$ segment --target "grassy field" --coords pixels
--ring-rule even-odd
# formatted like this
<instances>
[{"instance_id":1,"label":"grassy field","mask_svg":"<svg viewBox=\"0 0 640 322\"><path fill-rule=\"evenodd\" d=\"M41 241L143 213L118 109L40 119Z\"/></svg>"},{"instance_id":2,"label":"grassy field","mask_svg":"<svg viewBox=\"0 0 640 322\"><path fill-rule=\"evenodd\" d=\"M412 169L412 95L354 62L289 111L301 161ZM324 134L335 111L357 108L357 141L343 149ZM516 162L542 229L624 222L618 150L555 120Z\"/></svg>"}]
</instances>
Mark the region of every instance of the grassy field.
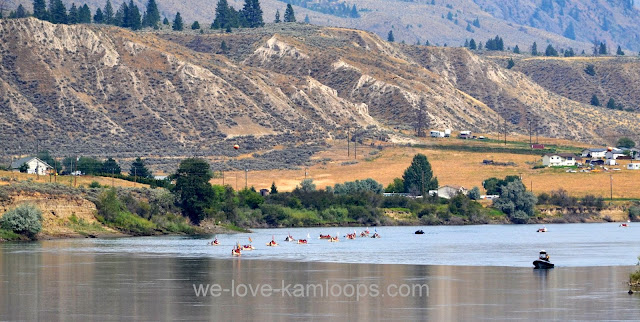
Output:
<instances>
[{"instance_id":1,"label":"grassy field","mask_svg":"<svg viewBox=\"0 0 640 322\"><path fill-rule=\"evenodd\" d=\"M56 182L65 185L74 186L81 186L88 187L94 180L104 186L113 186L111 185L122 187L149 187L147 185L119 179L115 179L103 177L87 176L39 176L32 174L4 171L0 171L0 185L5 185L14 180L21 181L26 181L30 180L34 182L38 182L42 183L47 182Z\"/></svg>"},{"instance_id":2,"label":"grassy field","mask_svg":"<svg viewBox=\"0 0 640 322\"><path fill-rule=\"evenodd\" d=\"M451 138L445 139L426 139L417 147L387 145L381 150L369 146L358 149L357 163L349 164L354 160L353 149L348 158L346 143L334 142L331 148L314 156L316 160L331 159L306 169L294 170L276 170L247 172L246 177L248 186L253 186L257 189L269 188L273 181L280 191L293 190L305 177L313 179L318 188L358 179L372 178L387 186L395 177L401 177L415 154L422 153L427 156L441 185L458 185L470 188L477 186L481 188L483 180L492 177L504 177L508 175L519 175L527 187L537 194L562 188L568 191L570 195L579 196L590 194L609 198L611 182L613 182L613 198L640 198L640 190L636 189L640 175L640 171L626 170L626 163L616 166L620 171L604 171L596 173L568 173L563 169L549 168L533 169L534 164L540 164L542 155L515 153L470 152L462 148L458 150L433 148L428 145L458 145L496 147L505 147L503 143L497 141L468 141ZM577 152L586 147L572 141L545 139L539 142L563 152L569 151ZM245 173L241 171L225 173L225 183L241 189L245 184ZM528 149L528 137L508 138L508 140L519 139L518 143L509 141L506 147L511 149ZM486 159L490 159L499 162L514 162L517 166L503 166L485 165L481 162ZM223 179L213 179L211 183L222 184Z\"/></svg>"}]
</instances>

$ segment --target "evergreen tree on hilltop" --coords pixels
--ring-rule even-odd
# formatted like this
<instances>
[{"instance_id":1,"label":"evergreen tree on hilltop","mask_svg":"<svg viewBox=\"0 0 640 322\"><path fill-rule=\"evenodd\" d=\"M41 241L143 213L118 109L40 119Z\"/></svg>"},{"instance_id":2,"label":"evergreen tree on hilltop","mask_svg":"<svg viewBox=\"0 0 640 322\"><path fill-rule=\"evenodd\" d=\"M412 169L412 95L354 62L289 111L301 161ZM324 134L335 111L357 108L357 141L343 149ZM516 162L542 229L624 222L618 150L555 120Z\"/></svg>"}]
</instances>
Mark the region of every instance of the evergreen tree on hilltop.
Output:
<instances>
[{"instance_id":1,"label":"evergreen tree on hilltop","mask_svg":"<svg viewBox=\"0 0 640 322\"><path fill-rule=\"evenodd\" d=\"M175 18L173 22L172 29L175 31L182 31L183 29L183 21L179 12L177 12Z\"/></svg>"},{"instance_id":2,"label":"evergreen tree on hilltop","mask_svg":"<svg viewBox=\"0 0 640 322\"><path fill-rule=\"evenodd\" d=\"M103 162L102 168L101 172L104 174L121 174L121 169L117 162L112 158L110 156L108 159Z\"/></svg>"},{"instance_id":3,"label":"evergreen tree on hilltop","mask_svg":"<svg viewBox=\"0 0 640 322\"><path fill-rule=\"evenodd\" d=\"M593 93L591 100L590 99L590 104L594 106L600 106L600 103L598 97L594 94Z\"/></svg>"},{"instance_id":4,"label":"evergreen tree on hilltop","mask_svg":"<svg viewBox=\"0 0 640 322\"><path fill-rule=\"evenodd\" d=\"M91 23L91 11L87 4L85 4L79 9L78 14L78 23L82 23L87 24Z\"/></svg>"},{"instance_id":5,"label":"evergreen tree on hilltop","mask_svg":"<svg viewBox=\"0 0 640 322\"><path fill-rule=\"evenodd\" d=\"M295 14L291 4L287 4L286 10L284 16L284 22L296 22Z\"/></svg>"},{"instance_id":6,"label":"evergreen tree on hilltop","mask_svg":"<svg viewBox=\"0 0 640 322\"><path fill-rule=\"evenodd\" d=\"M101 8L98 8L96 11L95 15L94 15L93 19L95 23L104 23L104 15Z\"/></svg>"},{"instance_id":7,"label":"evergreen tree on hilltop","mask_svg":"<svg viewBox=\"0 0 640 322\"><path fill-rule=\"evenodd\" d=\"M387 41L390 42L394 42L395 40L392 30L390 30L387 37Z\"/></svg>"},{"instance_id":8,"label":"evergreen tree on hilltop","mask_svg":"<svg viewBox=\"0 0 640 322\"><path fill-rule=\"evenodd\" d=\"M310 24L310 19L308 15L309 14L305 15L304 22L306 24Z\"/></svg>"},{"instance_id":9,"label":"evergreen tree on hilltop","mask_svg":"<svg viewBox=\"0 0 640 322\"><path fill-rule=\"evenodd\" d=\"M472 38L469 42L469 49L471 50L475 50L477 49L477 45L474 39Z\"/></svg>"},{"instance_id":10,"label":"evergreen tree on hilltop","mask_svg":"<svg viewBox=\"0 0 640 322\"><path fill-rule=\"evenodd\" d=\"M549 44L546 49L545 52L545 56L558 56L558 53L556 49L550 44Z\"/></svg>"},{"instance_id":11,"label":"evergreen tree on hilltop","mask_svg":"<svg viewBox=\"0 0 640 322\"><path fill-rule=\"evenodd\" d=\"M622 51L621 46L618 46L617 48L616 55L622 56L626 54Z\"/></svg>"},{"instance_id":12,"label":"evergreen tree on hilltop","mask_svg":"<svg viewBox=\"0 0 640 322\"><path fill-rule=\"evenodd\" d=\"M74 2L69 10L69 11L67 19L67 23L70 24L77 24L78 22L78 10Z\"/></svg>"},{"instance_id":13,"label":"evergreen tree on hilltop","mask_svg":"<svg viewBox=\"0 0 640 322\"><path fill-rule=\"evenodd\" d=\"M538 43L534 42L531 48L531 55L533 56L537 56L538 54L537 48L537 44Z\"/></svg>"},{"instance_id":14,"label":"evergreen tree on hilltop","mask_svg":"<svg viewBox=\"0 0 640 322\"><path fill-rule=\"evenodd\" d=\"M605 43L601 41L598 52L601 55L607 55L608 53L607 47Z\"/></svg>"},{"instance_id":15,"label":"evergreen tree on hilltop","mask_svg":"<svg viewBox=\"0 0 640 322\"><path fill-rule=\"evenodd\" d=\"M50 0L49 5L49 22L56 24L67 24L67 11L65 6L61 0Z\"/></svg>"},{"instance_id":16,"label":"evergreen tree on hilltop","mask_svg":"<svg viewBox=\"0 0 640 322\"><path fill-rule=\"evenodd\" d=\"M29 14L21 3L18 7L15 11L15 12L10 13L9 17L12 18L25 18L29 16Z\"/></svg>"},{"instance_id":17,"label":"evergreen tree on hilltop","mask_svg":"<svg viewBox=\"0 0 640 322\"><path fill-rule=\"evenodd\" d=\"M114 24L114 10L111 4L110 0L107 0L103 13L104 18L103 19L103 23L108 24Z\"/></svg>"},{"instance_id":18,"label":"evergreen tree on hilltop","mask_svg":"<svg viewBox=\"0 0 640 322\"><path fill-rule=\"evenodd\" d=\"M231 16L231 12L227 0L219 0L216 7L214 20L211 26L211 29L223 29L227 27L231 24L232 17Z\"/></svg>"},{"instance_id":19,"label":"evergreen tree on hilltop","mask_svg":"<svg viewBox=\"0 0 640 322\"><path fill-rule=\"evenodd\" d=\"M194 30L200 29L201 28L198 21L194 21L192 25L191 24L191 29Z\"/></svg>"},{"instance_id":20,"label":"evergreen tree on hilltop","mask_svg":"<svg viewBox=\"0 0 640 322\"><path fill-rule=\"evenodd\" d=\"M144 14L144 18L142 22L142 27L150 27L154 28L159 27L160 21L161 20L157 4L155 0L149 0L147 3L146 10Z\"/></svg>"},{"instance_id":21,"label":"evergreen tree on hilltop","mask_svg":"<svg viewBox=\"0 0 640 322\"><path fill-rule=\"evenodd\" d=\"M241 15L243 16L245 24L242 24L246 27L253 28L260 27L264 26L263 16L263 12L261 8L258 0L245 0L243 8L241 11Z\"/></svg>"},{"instance_id":22,"label":"evergreen tree on hilltop","mask_svg":"<svg viewBox=\"0 0 640 322\"><path fill-rule=\"evenodd\" d=\"M33 16L38 19L43 20L48 20L48 14L45 0L34 0L33 3Z\"/></svg>"},{"instance_id":23,"label":"evergreen tree on hilltop","mask_svg":"<svg viewBox=\"0 0 640 322\"><path fill-rule=\"evenodd\" d=\"M128 27L132 29L133 30L140 30L142 27L141 16L139 8L133 2L133 0L130 0L128 7L129 11L127 16L128 18Z\"/></svg>"},{"instance_id":24,"label":"evergreen tree on hilltop","mask_svg":"<svg viewBox=\"0 0 640 322\"><path fill-rule=\"evenodd\" d=\"M165 25L169 25L169 21L167 17L164 17L163 24Z\"/></svg>"},{"instance_id":25,"label":"evergreen tree on hilltop","mask_svg":"<svg viewBox=\"0 0 640 322\"><path fill-rule=\"evenodd\" d=\"M113 25L119 26L122 27L127 28L129 27L128 23L129 17L128 19L129 10L128 6L126 2L123 2L116 12L113 19Z\"/></svg>"},{"instance_id":26,"label":"evergreen tree on hilltop","mask_svg":"<svg viewBox=\"0 0 640 322\"><path fill-rule=\"evenodd\" d=\"M520 54L520 50L518 46L519 45L516 45L513 50L513 53L518 54Z\"/></svg>"},{"instance_id":27,"label":"evergreen tree on hilltop","mask_svg":"<svg viewBox=\"0 0 640 322\"><path fill-rule=\"evenodd\" d=\"M278 11L277 9L275 16L274 23L279 23L281 22L280 17L279 9Z\"/></svg>"}]
</instances>

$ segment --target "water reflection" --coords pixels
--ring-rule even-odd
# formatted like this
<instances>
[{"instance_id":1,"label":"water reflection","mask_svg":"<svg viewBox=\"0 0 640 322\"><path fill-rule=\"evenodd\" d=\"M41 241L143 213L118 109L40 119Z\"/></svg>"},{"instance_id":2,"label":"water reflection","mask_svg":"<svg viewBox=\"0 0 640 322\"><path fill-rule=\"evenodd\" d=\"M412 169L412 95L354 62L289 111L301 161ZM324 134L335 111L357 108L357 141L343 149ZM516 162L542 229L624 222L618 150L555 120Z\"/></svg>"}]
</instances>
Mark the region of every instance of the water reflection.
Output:
<instances>
[{"instance_id":1,"label":"water reflection","mask_svg":"<svg viewBox=\"0 0 640 322\"><path fill-rule=\"evenodd\" d=\"M547 271L528 268L367 264L350 264L233 259L160 257L141 254L128 254L48 252L43 244L0 244L0 320L105 320L128 319L159 320L173 319L194 320L311 320L315 319L410 320L550 319L636 319L640 314L640 296L627 296L625 282L629 272L635 267L594 267L560 268ZM275 289L287 284L318 285L340 285L343 293L333 297L325 292L309 297L296 297L285 292L275 292L267 296L252 296L250 289L245 296L222 292L220 297L196 297L193 286L200 284L219 284L224 288L241 285L257 288L266 283ZM388 285L427 284L429 291L421 296L392 296L387 291ZM379 296L347 296L345 285L379 285Z\"/></svg>"}]
</instances>

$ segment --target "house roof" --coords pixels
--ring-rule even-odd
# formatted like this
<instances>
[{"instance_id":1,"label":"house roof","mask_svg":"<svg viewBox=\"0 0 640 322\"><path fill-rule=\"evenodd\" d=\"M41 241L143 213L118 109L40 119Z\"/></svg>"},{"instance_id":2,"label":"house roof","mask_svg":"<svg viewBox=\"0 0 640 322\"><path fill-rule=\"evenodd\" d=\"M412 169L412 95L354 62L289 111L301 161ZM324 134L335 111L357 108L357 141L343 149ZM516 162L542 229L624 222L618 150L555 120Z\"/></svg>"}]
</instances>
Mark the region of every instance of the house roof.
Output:
<instances>
[{"instance_id":1,"label":"house roof","mask_svg":"<svg viewBox=\"0 0 640 322\"><path fill-rule=\"evenodd\" d=\"M582 151L597 152L604 152L608 150L605 148L587 148L589 149L585 149Z\"/></svg>"},{"instance_id":2,"label":"house roof","mask_svg":"<svg viewBox=\"0 0 640 322\"><path fill-rule=\"evenodd\" d=\"M444 185L446 186L442 186L438 188L438 190L444 188L451 188L457 190L464 190L465 188L461 186L451 185Z\"/></svg>"},{"instance_id":3,"label":"house roof","mask_svg":"<svg viewBox=\"0 0 640 322\"><path fill-rule=\"evenodd\" d=\"M548 157L555 156L559 156L564 158L568 158L569 157L577 159L582 159L574 154L570 153L555 153L553 154L546 154L543 156L550 156Z\"/></svg>"},{"instance_id":4,"label":"house roof","mask_svg":"<svg viewBox=\"0 0 640 322\"><path fill-rule=\"evenodd\" d=\"M46 167L50 168L54 168L45 162L36 157L26 157L21 159L16 160L11 163L11 168L13 169L17 169L21 167L24 163L27 163L34 159L36 159L40 162L46 165Z\"/></svg>"}]
</instances>

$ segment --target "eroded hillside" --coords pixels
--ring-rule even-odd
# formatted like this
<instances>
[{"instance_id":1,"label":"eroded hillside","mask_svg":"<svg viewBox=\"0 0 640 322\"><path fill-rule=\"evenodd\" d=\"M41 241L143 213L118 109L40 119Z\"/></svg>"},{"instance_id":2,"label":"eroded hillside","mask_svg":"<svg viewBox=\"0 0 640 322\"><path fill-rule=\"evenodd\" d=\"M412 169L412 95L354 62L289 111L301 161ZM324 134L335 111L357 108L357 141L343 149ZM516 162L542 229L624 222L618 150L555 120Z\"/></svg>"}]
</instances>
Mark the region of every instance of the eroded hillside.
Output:
<instances>
[{"instance_id":1,"label":"eroded hillside","mask_svg":"<svg viewBox=\"0 0 640 322\"><path fill-rule=\"evenodd\" d=\"M465 49L391 44L368 32L337 28L324 28L307 25L285 25L239 31L230 34L134 33L114 27L78 25L74 26L54 25L34 19L0 21L0 148L8 154L17 154L20 146L33 145L39 140L58 156L77 155L129 157L138 155L164 159L175 165L181 156L234 154L229 144L240 143L245 151L268 150L275 146L321 143L327 138L343 136L348 129L366 129L377 136L394 131L392 127L413 128L419 108L425 109L431 128L468 129L481 132L498 132L506 119L509 132L527 132L529 118L537 121L542 135L603 143L617 133L637 132L640 120L636 114L596 108L570 100L545 89L520 72L506 69ZM169 156L178 156L173 161L166 160Z\"/></svg>"}]
</instances>

